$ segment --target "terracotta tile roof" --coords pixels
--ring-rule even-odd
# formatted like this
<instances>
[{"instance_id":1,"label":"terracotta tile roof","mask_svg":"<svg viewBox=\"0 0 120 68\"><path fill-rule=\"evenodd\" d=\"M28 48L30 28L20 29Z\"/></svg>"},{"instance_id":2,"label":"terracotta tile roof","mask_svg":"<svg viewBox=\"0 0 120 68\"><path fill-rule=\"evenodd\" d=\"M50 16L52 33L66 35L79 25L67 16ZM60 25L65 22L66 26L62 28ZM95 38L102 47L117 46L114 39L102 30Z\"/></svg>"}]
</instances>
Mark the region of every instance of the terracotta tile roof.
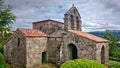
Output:
<instances>
[{"instance_id":1,"label":"terracotta tile roof","mask_svg":"<svg viewBox=\"0 0 120 68\"><path fill-rule=\"evenodd\" d=\"M75 30L67 30L70 32L81 36L94 41L96 42L100 42L98 43L103 42L107 42L109 41L100 37L98 37L94 35L90 34L86 32L79 31Z\"/></svg>"},{"instance_id":2,"label":"terracotta tile roof","mask_svg":"<svg viewBox=\"0 0 120 68\"><path fill-rule=\"evenodd\" d=\"M50 21L53 22L63 24L65 23L57 21L49 19L47 20L45 20L34 22L32 24L42 23Z\"/></svg>"},{"instance_id":3,"label":"terracotta tile roof","mask_svg":"<svg viewBox=\"0 0 120 68\"><path fill-rule=\"evenodd\" d=\"M25 36L30 37L46 37L47 35L39 30L33 29L20 28L17 29L22 32Z\"/></svg>"}]
</instances>

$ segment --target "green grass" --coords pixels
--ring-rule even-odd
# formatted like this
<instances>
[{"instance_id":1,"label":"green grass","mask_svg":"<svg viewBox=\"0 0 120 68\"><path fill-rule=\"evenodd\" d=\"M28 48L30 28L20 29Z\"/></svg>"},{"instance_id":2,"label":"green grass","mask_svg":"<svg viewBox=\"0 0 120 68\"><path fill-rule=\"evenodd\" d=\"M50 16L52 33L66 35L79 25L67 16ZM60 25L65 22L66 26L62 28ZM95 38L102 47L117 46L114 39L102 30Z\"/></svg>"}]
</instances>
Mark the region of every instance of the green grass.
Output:
<instances>
[{"instance_id":1,"label":"green grass","mask_svg":"<svg viewBox=\"0 0 120 68\"><path fill-rule=\"evenodd\" d=\"M56 65L48 63L47 64L37 65L32 68L57 68Z\"/></svg>"},{"instance_id":2,"label":"green grass","mask_svg":"<svg viewBox=\"0 0 120 68\"><path fill-rule=\"evenodd\" d=\"M116 61L110 60L110 68L120 68L120 61Z\"/></svg>"}]
</instances>

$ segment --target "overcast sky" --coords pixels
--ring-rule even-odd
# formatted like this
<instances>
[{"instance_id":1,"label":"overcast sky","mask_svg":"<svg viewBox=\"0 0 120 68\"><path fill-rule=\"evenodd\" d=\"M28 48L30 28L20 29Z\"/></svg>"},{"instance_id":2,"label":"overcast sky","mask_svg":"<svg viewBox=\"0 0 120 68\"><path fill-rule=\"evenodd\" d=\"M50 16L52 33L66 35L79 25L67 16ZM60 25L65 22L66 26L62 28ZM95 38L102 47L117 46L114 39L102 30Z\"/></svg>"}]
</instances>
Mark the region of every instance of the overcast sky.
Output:
<instances>
[{"instance_id":1,"label":"overcast sky","mask_svg":"<svg viewBox=\"0 0 120 68\"><path fill-rule=\"evenodd\" d=\"M64 13L68 11L68 10L72 5L73 3L76 6L82 18L82 27L83 31L99 31L108 29L111 30L120 30L120 0L3 0L8 4L9 4L13 7L12 11L15 16L17 17L16 21L12 26L13 28L11 29L15 30L17 28L23 27L28 28L32 28L32 22L48 19L51 19L63 22Z\"/></svg>"}]
</instances>

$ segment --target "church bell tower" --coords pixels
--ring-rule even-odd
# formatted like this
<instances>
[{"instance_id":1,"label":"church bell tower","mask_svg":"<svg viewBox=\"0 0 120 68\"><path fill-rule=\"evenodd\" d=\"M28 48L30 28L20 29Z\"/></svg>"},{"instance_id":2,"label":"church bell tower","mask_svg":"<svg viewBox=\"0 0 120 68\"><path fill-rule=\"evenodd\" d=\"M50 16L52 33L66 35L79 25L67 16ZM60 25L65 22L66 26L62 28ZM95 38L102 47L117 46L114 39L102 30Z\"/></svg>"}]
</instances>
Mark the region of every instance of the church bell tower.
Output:
<instances>
[{"instance_id":1,"label":"church bell tower","mask_svg":"<svg viewBox=\"0 0 120 68\"><path fill-rule=\"evenodd\" d=\"M64 14L64 24L65 22L64 29L67 30L77 30L82 31L81 26L81 17L77 9L74 5L74 3L71 8Z\"/></svg>"}]
</instances>

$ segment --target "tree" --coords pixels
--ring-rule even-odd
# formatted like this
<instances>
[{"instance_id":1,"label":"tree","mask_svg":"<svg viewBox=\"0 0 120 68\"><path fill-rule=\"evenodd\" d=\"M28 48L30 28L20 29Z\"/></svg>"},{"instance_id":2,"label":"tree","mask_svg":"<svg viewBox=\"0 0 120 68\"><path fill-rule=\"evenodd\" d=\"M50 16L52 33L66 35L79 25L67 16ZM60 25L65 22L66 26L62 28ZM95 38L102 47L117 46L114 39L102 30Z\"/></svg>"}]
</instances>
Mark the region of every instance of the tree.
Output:
<instances>
[{"instance_id":1,"label":"tree","mask_svg":"<svg viewBox=\"0 0 120 68\"><path fill-rule=\"evenodd\" d=\"M12 23L13 25L13 21L14 22L16 17L12 14L11 10L11 6L9 5L4 5L6 4L2 1L4 0L0 0L0 31L2 38L4 35L5 31L9 29L11 25Z\"/></svg>"},{"instance_id":2,"label":"tree","mask_svg":"<svg viewBox=\"0 0 120 68\"><path fill-rule=\"evenodd\" d=\"M120 49L118 41L119 42L120 41L116 36L112 34L107 30L106 30L104 34L104 38L108 40L109 40L109 52L110 50L109 54L111 57L115 57L120 58L120 51L119 53Z\"/></svg>"},{"instance_id":3,"label":"tree","mask_svg":"<svg viewBox=\"0 0 120 68\"><path fill-rule=\"evenodd\" d=\"M119 40L116 36L112 34L107 30L106 30L104 34L104 38L110 41L110 47L112 48L118 46L118 43L116 43L120 41Z\"/></svg>"}]
</instances>

